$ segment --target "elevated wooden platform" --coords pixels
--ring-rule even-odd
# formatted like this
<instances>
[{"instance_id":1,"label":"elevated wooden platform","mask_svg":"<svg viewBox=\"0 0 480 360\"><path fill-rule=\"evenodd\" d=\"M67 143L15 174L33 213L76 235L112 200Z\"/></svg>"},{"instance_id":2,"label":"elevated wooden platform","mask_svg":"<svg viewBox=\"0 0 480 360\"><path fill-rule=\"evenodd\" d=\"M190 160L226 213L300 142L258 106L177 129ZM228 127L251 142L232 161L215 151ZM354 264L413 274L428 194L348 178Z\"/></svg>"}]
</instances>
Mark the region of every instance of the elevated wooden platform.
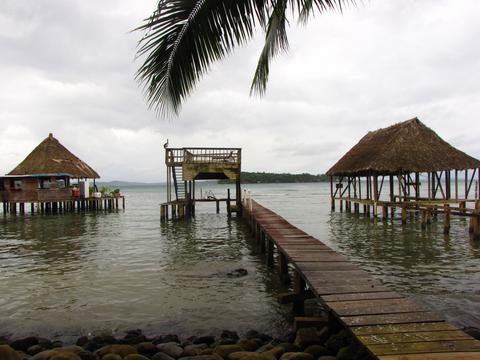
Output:
<instances>
[{"instance_id":1,"label":"elevated wooden platform","mask_svg":"<svg viewBox=\"0 0 480 360\"><path fill-rule=\"evenodd\" d=\"M288 263L295 267L294 292L300 295L306 292L312 292L323 305L327 311L350 331L368 350L374 358L382 360L453 360L480 359L480 343L459 329L445 321L441 316L426 309L401 294L391 290L343 256L337 253L317 239L294 226L277 214L250 199L244 201L244 214L254 233L261 251L266 253L268 265L273 266L275 258L274 251L278 252L278 269L283 277L288 276ZM302 308L302 303L295 306Z\"/></svg>"}]
</instances>

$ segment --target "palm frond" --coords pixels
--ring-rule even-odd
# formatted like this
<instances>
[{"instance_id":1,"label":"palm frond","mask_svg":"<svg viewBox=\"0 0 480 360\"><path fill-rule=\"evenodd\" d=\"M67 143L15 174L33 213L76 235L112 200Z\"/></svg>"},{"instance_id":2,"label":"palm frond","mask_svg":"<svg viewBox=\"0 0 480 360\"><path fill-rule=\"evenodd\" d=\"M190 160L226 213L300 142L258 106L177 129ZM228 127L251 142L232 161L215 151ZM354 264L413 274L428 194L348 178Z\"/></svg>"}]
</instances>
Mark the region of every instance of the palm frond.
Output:
<instances>
[{"instance_id":1,"label":"palm frond","mask_svg":"<svg viewBox=\"0 0 480 360\"><path fill-rule=\"evenodd\" d=\"M341 11L344 4L356 0L159 0L157 8L149 18L145 19L143 24L135 30L145 32L137 48L137 57L144 61L136 73L136 79L142 84L150 108L164 115L172 113L177 114L183 101L191 92L200 79L209 69L213 62L225 57L237 46L246 43L252 37L259 26L266 31L265 44L259 59L250 92L264 94L268 79L270 62L279 52L288 50L288 41L286 27L288 23L287 10L290 4L292 14L298 13L300 22L306 22L315 9L321 13L327 10L337 9Z\"/></svg>"},{"instance_id":2,"label":"palm frond","mask_svg":"<svg viewBox=\"0 0 480 360\"><path fill-rule=\"evenodd\" d=\"M267 7L265 0L231 0L227 1L209 0L161 0L158 4L158 9L137 30L145 31L145 35L140 42L137 56L146 58L136 74L137 80L144 84L145 93L150 107L165 115L170 112L177 113L183 99L188 96L198 81L209 68L211 63L226 56L236 46L242 44L251 38L257 25L264 26L266 21Z\"/></svg>"}]
</instances>

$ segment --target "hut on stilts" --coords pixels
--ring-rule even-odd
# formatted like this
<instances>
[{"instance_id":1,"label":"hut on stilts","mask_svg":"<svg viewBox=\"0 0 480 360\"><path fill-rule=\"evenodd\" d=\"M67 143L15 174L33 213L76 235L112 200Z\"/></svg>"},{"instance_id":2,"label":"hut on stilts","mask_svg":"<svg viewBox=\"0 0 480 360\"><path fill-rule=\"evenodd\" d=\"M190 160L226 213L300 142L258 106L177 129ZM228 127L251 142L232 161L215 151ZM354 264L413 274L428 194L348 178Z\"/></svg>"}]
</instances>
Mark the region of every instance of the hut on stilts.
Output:
<instances>
[{"instance_id":1,"label":"hut on stilts","mask_svg":"<svg viewBox=\"0 0 480 360\"><path fill-rule=\"evenodd\" d=\"M9 212L14 214L18 212L25 213L25 204L30 204L31 212L54 212L80 210L115 209L119 207L119 199L124 208L124 197L120 195L116 196L108 194L102 196L97 192L90 194L88 179L92 179L95 186L95 180L100 177L96 171L73 154L56 139L53 134L49 134L23 161L8 174L0 178L0 198L4 214ZM76 181L75 186L72 181Z\"/></svg>"},{"instance_id":2,"label":"hut on stilts","mask_svg":"<svg viewBox=\"0 0 480 360\"><path fill-rule=\"evenodd\" d=\"M442 212L444 216L444 232L448 234L450 227L450 215L470 216L470 231L480 238L478 183L480 179L480 161L455 148L440 138L434 131L423 124L417 117L391 126L368 133L334 165L325 173L330 177L331 201L331 208L334 212L337 201L341 211L359 213L362 205L364 215L378 218L380 209L382 219L393 218L396 209L401 209L402 224L407 221L407 214L421 213L422 229L429 224L432 216Z\"/></svg>"}]
</instances>

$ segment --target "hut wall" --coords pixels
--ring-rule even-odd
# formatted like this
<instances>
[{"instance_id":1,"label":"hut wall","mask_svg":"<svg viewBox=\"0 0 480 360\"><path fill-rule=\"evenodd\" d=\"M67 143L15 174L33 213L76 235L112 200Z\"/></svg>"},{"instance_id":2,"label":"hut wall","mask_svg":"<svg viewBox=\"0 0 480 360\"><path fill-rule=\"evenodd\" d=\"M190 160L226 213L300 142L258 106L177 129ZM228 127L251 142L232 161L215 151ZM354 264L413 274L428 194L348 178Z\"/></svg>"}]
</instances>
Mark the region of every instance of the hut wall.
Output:
<instances>
[{"instance_id":1,"label":"hut wall","mask_svg":"<svg viewBox=\"0 0 480 360\"><path fill-rule=\"evenodd\" d=\"M39 178L21 178L17 179L13 178L4 178L1 180L3 185L0 189L0 198L2 202L56 202L70 200L72 197L71 189L67 188L57 188L56 183L56 178L52 178L50 184L51 185L49 189L43 189L39 188ZM21 181L19 188L15 188L15 182Z\"/></svg>"}]
</instances>

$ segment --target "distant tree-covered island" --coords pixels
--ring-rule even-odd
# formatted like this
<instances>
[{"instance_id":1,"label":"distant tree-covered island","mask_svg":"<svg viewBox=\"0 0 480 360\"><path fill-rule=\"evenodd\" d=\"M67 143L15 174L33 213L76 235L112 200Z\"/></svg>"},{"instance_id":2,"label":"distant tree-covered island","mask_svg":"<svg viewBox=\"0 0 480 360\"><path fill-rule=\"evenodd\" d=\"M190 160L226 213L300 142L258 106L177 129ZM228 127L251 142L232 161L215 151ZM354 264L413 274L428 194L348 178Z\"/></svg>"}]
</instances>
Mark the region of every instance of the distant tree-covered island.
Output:
<instances>
[{"instance_id":1,"label":"distant tree-covered island","mask_svg":"<svg viewBox=\"0 0 480 360\"><path fill-rule=\"evenodd\" d=\"M256 183L303 183L320 182L324 182L328 181L329 177L323 174L315 175L307 173L298 174L282 173L256 172L241 172L241 183L247 184ZM221 180L220 183L228 183L228 180Z\"/></svg>"}]
</instances>

